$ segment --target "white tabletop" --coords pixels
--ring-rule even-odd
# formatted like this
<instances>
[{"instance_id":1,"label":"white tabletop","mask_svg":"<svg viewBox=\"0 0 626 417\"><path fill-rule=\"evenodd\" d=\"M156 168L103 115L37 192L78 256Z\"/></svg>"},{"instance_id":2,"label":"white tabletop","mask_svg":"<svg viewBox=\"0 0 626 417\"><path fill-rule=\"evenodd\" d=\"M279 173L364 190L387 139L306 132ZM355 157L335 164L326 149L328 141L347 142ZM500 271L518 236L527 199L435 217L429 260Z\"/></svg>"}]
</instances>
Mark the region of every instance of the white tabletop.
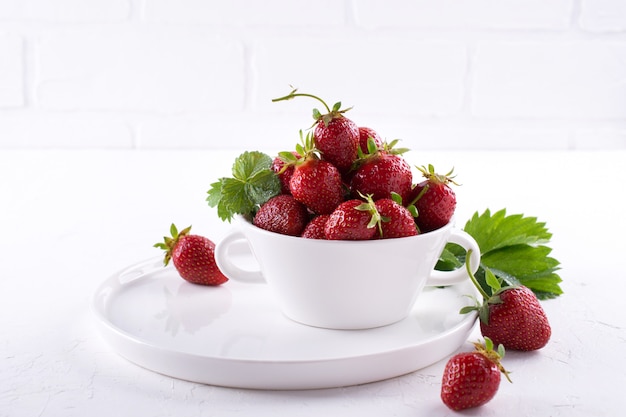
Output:
<instances>
[{"instance_id":1,"label":"white tabletop","mask_svg":"<svg viewBox=\"0 0 626 417\"><path fill-rule=\"evenodd\" d=\"M209 184L221 176L228 176L233 160L241 151L15 151L0 151L0 211L2 227L0 281L0 416L131 416L141 415L180 416L274 416L278 414L293 416L343 415L382 416L454 415L440 402L439 393L444 360L409 375L358 386L308 391L265 391L216 387L179 380L144 369L120 357L97 333L90 308L91 296L99 285L118 269L160 254L151 245L160 240L172 221L181 227L192 224L194 231L219 241L230 228L204 201ZM543 303L553 329L552 339L544 349L533 353L508 352L503 364L512 372L512 385L504 381L493 401L467 415L496 416L613 416L623 412L618 392L626 378L626 316L621 309L626 277L622 260L626 230L624 195L626 152L413 152L406 156L415 165L433 163L442 170L454 166L459 177L457 219L461 226L477 210L507 208L509 213L525 213L546 222L552 234L553 256L562 262L563 296ZM476 328L462 350L468 350L480 335Z\"/></svg>"}]
</instances>

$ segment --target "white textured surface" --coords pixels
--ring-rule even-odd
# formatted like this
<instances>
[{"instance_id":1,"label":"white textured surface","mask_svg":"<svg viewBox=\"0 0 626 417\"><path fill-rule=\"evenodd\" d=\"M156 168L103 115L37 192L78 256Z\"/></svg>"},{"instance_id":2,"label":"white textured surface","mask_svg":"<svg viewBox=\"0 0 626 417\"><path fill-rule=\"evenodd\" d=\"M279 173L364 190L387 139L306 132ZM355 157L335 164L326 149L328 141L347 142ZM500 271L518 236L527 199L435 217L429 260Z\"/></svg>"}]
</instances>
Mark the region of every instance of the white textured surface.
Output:
<instances>
[{"instance_id":1,"label":"white textured surface","mask_svg":"<svg viewBox=\"0 0 626 417\"><path fill-rule=\"evenodd\" d=\"M314 2L235 0L2 0L0 10L0 148L159 149L234 149L255 147L260 134L270 147L277 147L311 124L311 109L319 103L305 99L274 105L270 99L287 93L290 84L334 102L341 100L357 123L378 129L385 139L401 138L410 148L440 150L506 149L553 150L626 148L626 95L623 76L626 64L626 7L623 0L416 0L321 0Z\"/></svg>"},{"instance_id":2,"label":"white textured surface","mask_svg":"<svg viewBox=\"0 0 626 417\"><path fill-rule=\"evenodd\" d=\"M229 229L204 202L205 192L212 180L228 174L233 158L240 152L74 151L1 151L0 156L0 195L3 239L0 243L0 396L0 416L134 416L139 415L272 416L278 413L294 416L345 415L379 416L454 415L440 401L439 392L444 360L418 372L385 381L354 387L312 391L254 391L213 387L176 380L140 368L119 357L97 336L89 310L89 300L98 285L114 271L157 254L151 245L160 239L174 220L179 226L193 224L195 231L219 240ZM626 226L623 213L626 208L618 196L626 179L623 168L625 152L422 152L406 155L414 164L433 163L437 166L455 166L461 186L457 188L459 219L467 219L473 212L507 207L510 212L538 216L553 231L553 255L562 262L563 297L543 303L554 330L551 342L536 353L509 353L504 363L512 372L513 384L503 382L495 400L470 415L493 416L511 415L554 416L612 416L621 414L620 387L626 376L626 365L614 356L626 347L626 318L620 310L626 277L621 260Z\"/></svg>"}]
</instances>

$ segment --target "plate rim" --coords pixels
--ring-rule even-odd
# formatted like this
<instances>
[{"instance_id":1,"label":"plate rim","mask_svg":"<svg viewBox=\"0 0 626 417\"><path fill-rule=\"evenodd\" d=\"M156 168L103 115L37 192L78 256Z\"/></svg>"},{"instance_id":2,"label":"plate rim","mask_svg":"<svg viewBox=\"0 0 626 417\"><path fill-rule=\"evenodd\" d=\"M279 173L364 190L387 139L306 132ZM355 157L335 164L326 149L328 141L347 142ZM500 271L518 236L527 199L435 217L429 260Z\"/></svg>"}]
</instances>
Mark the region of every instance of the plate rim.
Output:
<instances>
[{"instance_id":1,"label":"plate rim","mask_svg":"<svg viewBox=\"0 0 626 417\"><path fill-rule=\"evenodd\" d=\"M459 322L444 331L420 341L374 352L319 358L272 360L257 358L222 357L211 354L207 355L177 350L168 346L162 346L119 327L106 316L105 310L115 292L103 295L107 288L115 287L118 292L126 285L145 278L156 270L157 262L163 258L153 257L130 265L112 274L98 285L91 298L90 308L101 337L121 356L139 366L157 373L176 378L210 385L252 389L276 389L281 390L329 388L363 384L387 379L414 372L438 361L458 349L467 338L476 323L477 314L473 312L469 313ZM164 371L139 358L127 349L147 349L153 354L157 352L166 356L179 356L201 362L203 366L219 364L238 367L247 365L269 367L308 367L314 365L324 364L332 366L344 362L360 362L407 354L424 346L443 342L455 336L464 341L440 354L438 359L426 365L382 377L362 378L352 381L348 378L342 377L346 381L337 383L316 381L295 383L291 380L257 383L250 381L243 381L236 383L225 381L232 378L201 378L189 377L189 372L178 372ZM127 282L120 282L120 277L127 273L143 268L150 267L148 271L141 271ZM468 286L469 281L453 286ZM354 330L332 330L340 332L350 332ZM121 344L127 344L128 348L120 347ZM250 285L267 285L265 284L246 284ZM172 265L165 267L173 269ZM470 290L476 290L472 285ZM367 330L357 330L362 332Z\"/></svg>"}]
</instances>

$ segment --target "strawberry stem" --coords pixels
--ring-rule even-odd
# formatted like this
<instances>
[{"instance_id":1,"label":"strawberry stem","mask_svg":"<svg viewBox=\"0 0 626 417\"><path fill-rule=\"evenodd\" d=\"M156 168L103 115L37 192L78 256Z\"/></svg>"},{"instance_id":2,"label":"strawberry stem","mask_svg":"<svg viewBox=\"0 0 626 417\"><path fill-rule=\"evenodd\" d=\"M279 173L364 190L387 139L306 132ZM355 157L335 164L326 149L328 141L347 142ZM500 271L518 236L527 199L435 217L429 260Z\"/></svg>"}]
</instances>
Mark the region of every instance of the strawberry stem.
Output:
<instances>
[{"instance_id":1,"label":"strawberry stem","mask_svg":"<svg viewBox=\"0 0 626 417\"><path fill-rule=\"evenodd\" d=\"M297 89L294 89L287 95L283 97L272 99L272 102L276 102L281 101L290 100L296 97L309 97L315 99L319 101L323 104L326 109L328 113L331 113L331 110L326 103L326 102L317 96L311 94L305 93L296 93Z\"/></svg>"},{"instance_id":2,"label":"strawberry stem","mask_svg":"<svg viewBox=\"0 0 626 417\"><path fill-rule=\"evenodd\" d=\"M470 262L472 251L470 248L467 252L465 261L466 267L467 272L470 278L470 279L479 292L483 297L484 300L488 300L490 297L482 287L479 283L474 275L471 271Z\"/></svg>"},{"instance_id":3,"label":"strawberry stem","mask_svg":"<svg viewBox=\"0 0 626 417\"><path fill-rule=\"evenodd\" d=\"M426 184L418 194L408 205L415 205L420 198L427 192L430 187L430 184Z\"/></svg>"}]
</instances>

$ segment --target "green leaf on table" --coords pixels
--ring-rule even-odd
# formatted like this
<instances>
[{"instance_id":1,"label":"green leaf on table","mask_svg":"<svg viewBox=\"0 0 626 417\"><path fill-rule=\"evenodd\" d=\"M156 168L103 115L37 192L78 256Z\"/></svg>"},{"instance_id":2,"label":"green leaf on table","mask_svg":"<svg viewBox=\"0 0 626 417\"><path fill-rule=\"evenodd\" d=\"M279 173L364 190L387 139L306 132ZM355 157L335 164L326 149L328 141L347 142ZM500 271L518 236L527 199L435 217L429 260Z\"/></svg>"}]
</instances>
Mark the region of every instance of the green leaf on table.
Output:
<instances>
[{"instance_id":1,"label":"green leaf on table","mask_svg":"<svg viewBox=\"0 0 626 417\"><path fill-rule=\"evenodd\" d=\"M477 212L466 224L463 230L472 235L479 245L481 252L486 253L500 248L518 244L524 244L531 245L548 242L552 236L548 231L544 223L540 222L534 217L525 217L521 214L515 214L507 216L505 210L501 210L491 215L490 211L486 210L481 216Z\"/></svg>"},{"instance_id":2,"label":"green leaf on table","mask_svg":"<svg viewBox=\"0 0 626 417\"><path fill-rule=\"evenodd\" d=\"M211 184L206 200L210 207L217 207L218 216L225 221L230 221L235 214L253 214L259 206L274 196L280 194L281 186L279 178L271 169L273 159L264 153L256 151L247 151L236 158L232 168L232 177L224 177Z\"/></svg>"},{"instance_id":3,"label":"green leaf on table","mask_svg":"<svg viewBox=\"0 0 626 417\"><path fill-rule=\"evenodd\" d=\"M527 217L521 214L507 215L504 209L491 214L490 209L479 215L477 211L463 229L476 240L481 250L481 265L475 275L480 285L489 294L493 293L489 283L493 283L493 277L486 275L486 269L503 285L524 285L533 290L539 299L555 298L563 293L560 285L561 279L557 273L560 263L550 255L552 249L547 246L552 236L543 222L538 222L536 217ZM442 254L436 268L442 270L454 269L464 264L466 255L464 250L457 245L448 244Z\"/></svg>"}]
</instances>

